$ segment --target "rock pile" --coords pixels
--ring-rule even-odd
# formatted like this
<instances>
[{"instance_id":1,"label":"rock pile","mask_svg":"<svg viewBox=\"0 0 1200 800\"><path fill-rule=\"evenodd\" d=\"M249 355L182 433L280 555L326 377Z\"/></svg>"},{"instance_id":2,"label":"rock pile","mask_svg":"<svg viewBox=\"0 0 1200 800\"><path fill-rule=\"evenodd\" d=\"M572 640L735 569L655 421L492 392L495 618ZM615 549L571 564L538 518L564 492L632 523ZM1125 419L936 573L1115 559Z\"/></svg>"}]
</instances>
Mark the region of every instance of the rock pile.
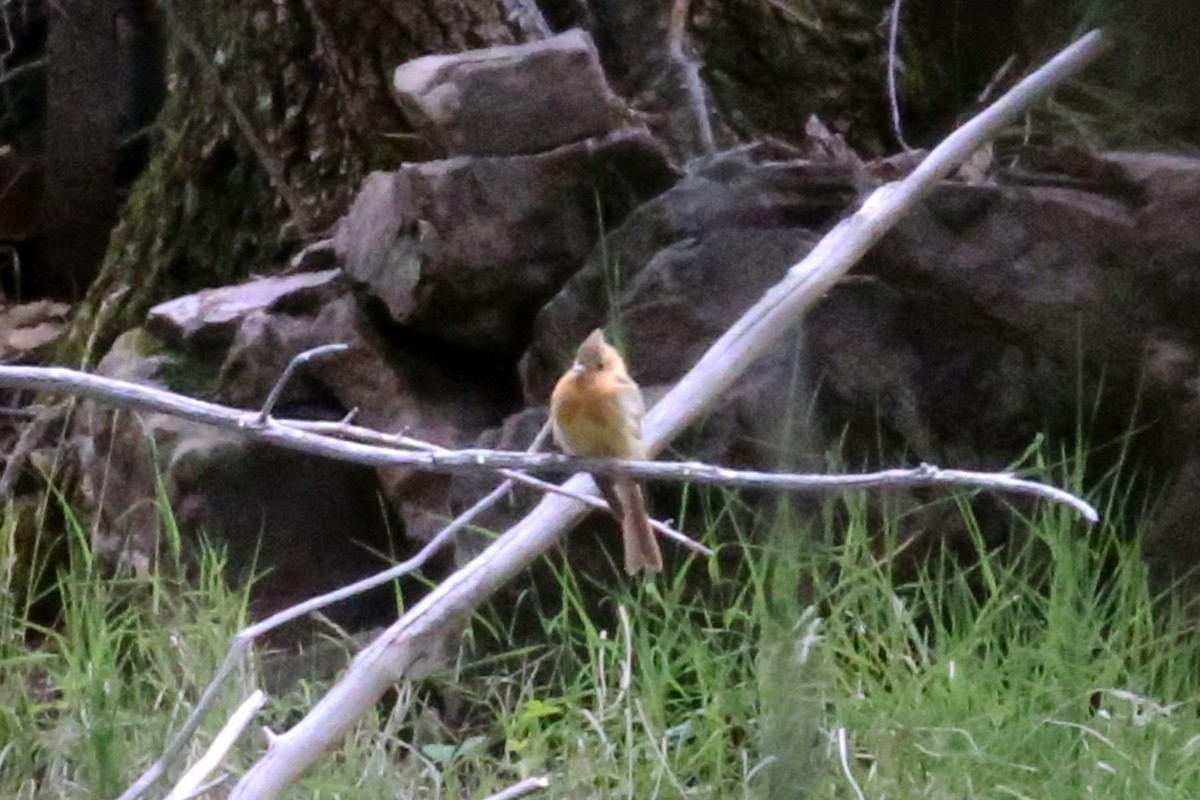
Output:
<instances>
[{"instance_id":1,"label":"rock pile","mask_svg":"<svg viewBox=\"0 0 1200 800\"><path fill-rule=\"evenodd\" d=\"M613 96L589 36L576 30L538 43L420 59L395 72L397 99L444 157L369 175L313 270L272 277L173 300L152 309L143 328L121 337L99 370L245 408L259 406L292 355L319 344L347 342L350 352L312 364L290 388L276 415L336 419L357 408L359 423L449 446L524 446L542 422L549 387L587 331L604 323L627 350L633 372L650 397L681 376L713 340L787 271L876 183L878 170L850 156L757 141L683 164ZM1090 155L1029 150L1004 159L980 180L947 182L820 303L778 350L755 366L707 419L676 444L680 454L724 464L819 470L928 461L963 468L1004 468L1040 434L1069 437L1084 419L1095 444L1128 428L1135 405L1160 418L1173 454L1163 461L1179 479L1151 554L1165 579L1174 567L1200 563L1190 479L1200 468L1200 231L1194 223L1200 190L1200 160L1133 154ZM217 538L269 573L258 606L268 611L378 567L378 552L407 553L493 482L485 478L415 475L402 470L371 471L258 448L237 439L170 420L89 408L77 426L93 501L104 519L96 545L107 556L147 561L157 537L156 486L165 485L184 529ZM890 500L907 510L907 531L933 543L952 540L961 527L954 509L914 492ZM991 498L977 500L986 535L1003 538L1014 517ZM519 513L521 493L487 520L499 527ZM590 560L592 538L575 536L567 548ZM674 509L671 489L651 492L660 510ZM1079 398L1105 397L1095 408L1080 408ZM476 547L464 538L459 558Z\"/></svg>"}]
</instances>

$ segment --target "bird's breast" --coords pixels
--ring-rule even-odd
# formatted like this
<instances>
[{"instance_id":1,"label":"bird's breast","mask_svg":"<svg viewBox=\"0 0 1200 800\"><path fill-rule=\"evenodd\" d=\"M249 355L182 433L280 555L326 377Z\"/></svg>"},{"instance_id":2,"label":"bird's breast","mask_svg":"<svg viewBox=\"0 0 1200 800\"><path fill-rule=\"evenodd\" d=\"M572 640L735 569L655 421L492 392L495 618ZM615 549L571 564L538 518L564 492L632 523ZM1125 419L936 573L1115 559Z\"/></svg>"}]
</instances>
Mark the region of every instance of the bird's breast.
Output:
<instances>
[{"instance_id":1,"label":"bird's breast","mask_svg":"<svg viewBox=\"0 0 1200 800\"><path fill-rule=\"evenodd\" d=\"M633 457L633 449L627 423L623 416L619 402L608 393L583 387L562 385L555 393L553 407L554 432L557 443L566 451L579 456L627 458Z\"/></svg>"}]
</instances>

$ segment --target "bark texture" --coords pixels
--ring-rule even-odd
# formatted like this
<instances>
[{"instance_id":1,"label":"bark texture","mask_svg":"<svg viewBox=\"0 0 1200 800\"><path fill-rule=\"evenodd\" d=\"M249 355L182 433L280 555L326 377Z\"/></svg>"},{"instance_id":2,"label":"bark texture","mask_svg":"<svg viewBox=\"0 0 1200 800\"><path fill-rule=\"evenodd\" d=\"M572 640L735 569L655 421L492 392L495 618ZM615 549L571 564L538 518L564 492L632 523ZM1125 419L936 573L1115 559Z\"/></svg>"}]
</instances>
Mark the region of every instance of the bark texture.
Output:
<instances>
[{"instance_id":1,"label":"bark texture","mask_svg":"<svg viewBox=\"0 0 1200 800\"><path fill-rule=\"evenodd\" d=\"M177 2L167 5L169 94L158 121L155 150L149 167L136 183L108 246L107 256L59 353L68 361L92 363L119 332L139 323L153 303L187 292L236 281L258 272L275 271L306 238L319 238L345 209L363 177L372 169L393 167L428 153L425 143L411 134L390 94L390 74L397 64L424 54L515 42L516 35L499 4L482 0L394 0L390 2L303 0L241 2L219 0L199 7ZM261 151L277 165L302 205L310 230L301 230L267 177ZM261 147L258 155L231 117L231 103L247 118Z\"/></svg>"}]
</instances>

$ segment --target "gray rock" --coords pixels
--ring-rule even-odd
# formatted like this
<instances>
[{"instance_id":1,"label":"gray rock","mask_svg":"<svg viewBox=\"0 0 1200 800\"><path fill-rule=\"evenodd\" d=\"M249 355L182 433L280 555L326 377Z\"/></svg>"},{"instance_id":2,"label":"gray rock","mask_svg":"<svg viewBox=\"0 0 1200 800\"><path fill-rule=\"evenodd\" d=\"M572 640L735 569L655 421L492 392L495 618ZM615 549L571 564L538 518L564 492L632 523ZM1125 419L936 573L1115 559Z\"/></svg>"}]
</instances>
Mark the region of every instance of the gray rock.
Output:
<instances>
[{"instance_id":1,"label":"gray rock","mask_svg":"<svg viewBox=\"0 0 1200 800\"><path fill-rule=\"evenodd\" d=\"M346 272L382 301L395 321L414 331L466 351L511 355L526 343L535 313L582 264L605 227L619 223L632 208L668 187L676 178L657 142L643 129L624 128L605 136L532 156L497 158L462 158L406 165L396 172L371 175L348 213L338 225L334 244Z\"/></svg>"},{"instance_id":2,"label":"gray rock","mask_svg":"<svg viewBox=\"0 0 1200 800\"><path fill-rule=\"evenodd\" d=\"M247 317L255 313L268 312L278 304L332 296L339 293L338 282L340 270L328 270L278 277L266 277L241 284L210 289L164 302L152 308L148 313L145 325L148 331L171 345L195 351L213 348L219 350L228 346Z\"/></svg>"},{"instance_id":3,"label":"gray rock","mask_svg":"<svg viewBox=\"0 0 1200 800\"><path fill-rule=\"evenodd\" d=\"M258 405L293 354L318 344L346 341L351 352L312 364L290 386L280 413L332 418L355 406L364 425L389 430L405 429L439 444L523 447L541 423L550 387L587 331L606 323L650 399L676 379L858 200L869 179L852 159L809 158L766 145L746 148L699 163L686 178L643 203L674 177L643 134L626 130L540 155L438 161L373 176L337 233L336 250L362 291L321 274L206 293L155 309L152 325L162 339L130 334L102 362L103 373L153 381L252 408ZM704 419L671 444L674 452L725 465L821 471L931 461L953 467L1005 468L1041 433L1065 441L1079 430L1079 397L1098 398L1085 412L1094 441L1127 436L1135 405L1159 419L1158 438L1142 451L1173 477L1147 556L1162 587L1200 562L1194 480L1200 468L1200 255L1200 162L1180 158L1028 152L985 185L944 182L732 387ZM185 528L228 532L233 552L260 534L246 520L276 519L264 542L281 549L289 541L328 574L351 575L348 555L311 553L333 541L343 506L355 526L378 538L390 517L401 518L408 539L420 543L494 484L491 476L437 476L400 470L363 473L261 452L237 441L164 419L108 416L89 410L90 488L105 508L103 553L152 555L157 534L156 479L162 475ZM912 556L946 545L976 552L957 512L936 492L888 492L869 512L883 516L900 509ZM1028 500L971 499L986 543L1017 535ZM564 551L588 569L609 563L602 550L618 540L603 513L589 532L571 536ZM501 530L537 497L519 488L480 523ZM650 509L669 517L680 507L677 487L651 486ZM264 549L296 586L307 580L294 553ZM520 366L523 412L512 380L513 355L533 335ZM599 237L596 196L619 222ZM460 560L479 550L482 540L465 535L458 543ZM393 502L385 514L367 507L378 491ZM300 529L311 515L321 541Z\"/></svg>"},{"instance_id":4,"label":"gray rock","mask_svg":"<svg viewBox=\"0 0 1200 800\"><path fill-rule=\"evenodd\" d=\"M375 470L255 444L234 432L217 430L161 414L130 414L88 403L78 413L73 436L81 457L85 497L97 515L95 550L106 563L149 570L155 562L166 500L186 542L207 539L226 548L235 577L247 578L253 568L263 572L252 595L255 615L263 615L383 568L382 554L405 553L431 510L443 510L449 477L398 469ZM358 408L359 423L381 430L400 431L446 446L469 441L499 420L512 395L491 369L457 363L415 346L386 341L360 309L348 283L333 271L261 280L184 297L157 307L150 316L159 337L141 328L124 334L99 364L97 373L158 386L238 407L258 408L290 360L299 352L334 341L350 345L347 352L308 364L288 384L274 415L332 420ZM391 589L334 610L336 620L354 626L385 621L394 610Z\"/></svg>"},{"instance_id":5,"label":"gray rock","mask_svg":"<svg viewBox=\"0 0 1200 800\"><path fill-rule=\"evenodd\" d=\"M73 425L85 496L96 517L92 544L102 563L144 571L156 565L168 512L188 546L202 539L226 550L231 578L240 582L255 577L251 611L259 617L384 568L385 562L378 554L404 547L392 534L399 526L394 515L377 501L377 482L371 469L252 443L235 432L219 430L165 414L123 412L84 401ZM180 376L196 370L193 359L168 349L144 331L135 330L122 335L97 367L97 374L177 389ZM353 627L386 620L394 610L388 590L329 610L334 620ZM311 623L294 624L275 637L276 642L290 639Z\"/></svg>"},{"instance_id":6,"label":"gray rock","mask_svg":"<svg viewBox=\"0 0 1200 800\"><path fill-rule=\"evenodd\" d=\"M436 143L448 155L505 155L532 154L607 133L616 126L615 100L608 87L595 47L588 33L575 29L541 41L442 55L430 55L405 63L396 69L393 82L395 93L410 122Z\"/></svg>"},{"instance_id":7,"label":"gray rock","mask_svg":"<svg viewBox=\"0 0 1200 800\"><path fill-rule=\"evenodd\" d=\"M671 445L678 452L727 464L798 465L811 469L888 466L923 460L969 468L1003 469L1041 433L1065 441L1078 431L1081 396L1088 399L1089 434L1099 441L1128 434L1133 407L1164 418L1162 431L1184 476L1200 473L1200 329L1199 228L1194 224L1200 192L1200 161L1126 154L1101 157L1061 152L1025 155L993 185L943 184L812 309L800 329L752 367L699 424ZM758 299L853 202L862 176L849 166L809 161L771 161L744 153L722 156L630 215L540 314L520 369L527 403L541 406L579 341L596 325L606 324L624 345L632 374L645 386L676 381L726 326ZM1188 479L1176 483L1149 554L1160 565L1161 585L1200 562L1200 540L1192 532L1200 511ZM954 516L913 514L903 535L933 534L929 541L968 541ZM1020 520L998 503L980 496L975 507L987 541L1000 542ZM914 509L936 496L928 491L888 495ZM1143 374L1149 368L1159 387L1152 398L1137 399ZM824 169L828 183L812 182Z\"/></svg>"},{"instance_id":8,"label":"gray rock","mask_svg":"<svg viewBox=\"0 0 1200 800\"><path fill-rule=\"evenodd\" d=\"M27 303L8 305L0 297L0 363L13 364L28 360L48 350L50 345L66 326L71 308L67 304L46 300L40 300Z\"/></svg>"},{"instance_id":9,"label":"gray rock","mask_svg":"<svg viewBox=\"0 0 1200 800\"><path fill-rule=\"evenodd\" d=\"M527 403L541 405L580 341L595 327L613 322L615 332L627 345L642 382L664 382L679 377L712 340L805 253L818 231L856 200L863 177L855 165L827 161L779 160L791 154L770 147L756 146L724 153L703 163L674 187L634 211L623 225L607 235L585 264L537 316L533 340L521 360L520 370Z\"/></svg>"}]
</instances>

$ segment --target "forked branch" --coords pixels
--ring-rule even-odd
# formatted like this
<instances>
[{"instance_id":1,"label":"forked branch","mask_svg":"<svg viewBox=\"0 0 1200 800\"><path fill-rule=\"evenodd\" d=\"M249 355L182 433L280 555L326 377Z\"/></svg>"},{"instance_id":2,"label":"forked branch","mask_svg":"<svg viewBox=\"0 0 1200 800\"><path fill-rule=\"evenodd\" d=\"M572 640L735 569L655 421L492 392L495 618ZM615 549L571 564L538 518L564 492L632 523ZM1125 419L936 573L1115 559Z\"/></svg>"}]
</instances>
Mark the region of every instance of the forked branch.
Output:
<instances>
[{"instance_id":1,"label":"forked branch","mask_svg":"<svg viewBox=\"0 0 1200 800\"><path fill-rule=\"evenodd\" d=\"M524 474L567 475L584 472L594 475L627 475L645 481L676 482L792 492L823 492L855 489L956 485L1039 496L1072 506L1091 523L1099 519L1095 511L1084 501L1060 489L1010 474L944 470L925 463L917 468L848 475L774 473L733 469L696 462L627 461L576 457L559 454L478 449L448 450L399 434L388 434L343 423L324 423L270 418L269 406L259 411L245 411L147 386L63 368L0 367L0 386L33 390L63 392L128 409L160 412L240 433L250 438L298 451L371 466L401 465L436 472L467 472L492 471L545 492L564 494L585 504L591 503L577 491L550 485ZM661 416L662 402L649 413L646 424L654 447L660 448L663 440L655 420ZM677 541L681 537L660 523L655 527ZM677 388L664 399L664 403L677 395Z\"/></svg>"}]
</instances>

